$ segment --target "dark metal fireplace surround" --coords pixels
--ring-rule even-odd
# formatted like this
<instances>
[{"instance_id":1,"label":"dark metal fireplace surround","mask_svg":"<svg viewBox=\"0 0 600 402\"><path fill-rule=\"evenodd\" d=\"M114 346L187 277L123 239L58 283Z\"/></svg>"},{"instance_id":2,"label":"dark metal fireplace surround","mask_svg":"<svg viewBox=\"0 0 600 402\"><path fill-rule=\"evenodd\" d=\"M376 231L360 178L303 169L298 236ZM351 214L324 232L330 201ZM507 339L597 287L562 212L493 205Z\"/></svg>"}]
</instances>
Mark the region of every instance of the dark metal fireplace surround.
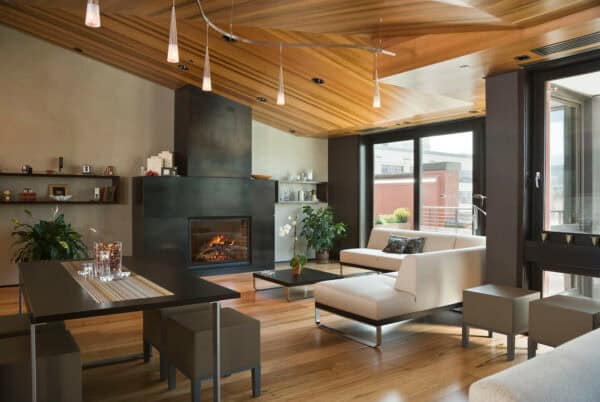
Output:
<instances>
[{"instance_id":1,"label":"dark metal fireplace surround","mask_svg":"<svg viewBox=\"0 0 600 402\"><path fill-rule=\"evenodd\" d=\"M187 86L175 91L175 161L182 177L137 177L133 179L133 255L153 255L184 259L189 267L204 275L272 269L274 264L274 220L275 186L273 181L251 179L251 111L248 107L191 86Z\"/></svg>"}]
</instances>

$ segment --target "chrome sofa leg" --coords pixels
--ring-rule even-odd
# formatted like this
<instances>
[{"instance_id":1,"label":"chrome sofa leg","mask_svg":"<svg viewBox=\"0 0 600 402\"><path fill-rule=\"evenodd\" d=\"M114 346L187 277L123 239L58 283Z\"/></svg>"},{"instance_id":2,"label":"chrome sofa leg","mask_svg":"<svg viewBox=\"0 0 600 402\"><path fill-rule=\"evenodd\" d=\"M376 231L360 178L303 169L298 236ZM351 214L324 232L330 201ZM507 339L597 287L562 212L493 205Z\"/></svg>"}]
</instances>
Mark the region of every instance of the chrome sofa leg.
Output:
<instances>
[{"instance_id":1,"label":"chrome sofa leg","mask_svg":"<svg viewBox=\"0 0 600 402\"><path fill-rule=\"evenodd\" d=\"M382 327L380 326L376 326L376 340L375 347L377 347L381 346L382 342Z\"/></svg>"},{"instance_id":2,"label":"chrome sofa leg","mask_svg":"<svg viewBox=\"0 0 600 402\"><path fill-rule=\"evenodd\" d=\"M314 315L315 320L315 324L318 326L320 323L320 310L319 308L315 306L315 317Z\"/></svg>"}]
</instances>

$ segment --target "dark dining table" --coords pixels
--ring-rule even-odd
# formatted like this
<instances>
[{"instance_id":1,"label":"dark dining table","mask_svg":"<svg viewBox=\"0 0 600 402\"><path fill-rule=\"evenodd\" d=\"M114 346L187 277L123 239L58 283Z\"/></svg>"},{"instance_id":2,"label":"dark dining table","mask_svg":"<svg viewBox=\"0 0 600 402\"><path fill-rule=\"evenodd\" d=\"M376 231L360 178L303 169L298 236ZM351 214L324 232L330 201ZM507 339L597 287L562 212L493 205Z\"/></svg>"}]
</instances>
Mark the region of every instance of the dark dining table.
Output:
<instances>
[{"instance_id":1,"label":"dark dining table","mask_svg":"<svg viewBox=\"0 0 600 402\"><path fill-rule=\"evenodd\" d=\"M31 366L32 402L37 402L37 381L36 328L52 322L106 315L203 303L211 303L213 314L213 401L220 401L221 395L220 379L221 367L220 322L220 301L241 297L239 293L201 278L187 267L182 259L170 257L123 257L123 266L134 273L142 276L172 293L172 295L115 302L98 303L88 293L65 269L60 261L19 263L20 290L19 305L24 301L30 318Z\"/></svg>"}]
</instances>

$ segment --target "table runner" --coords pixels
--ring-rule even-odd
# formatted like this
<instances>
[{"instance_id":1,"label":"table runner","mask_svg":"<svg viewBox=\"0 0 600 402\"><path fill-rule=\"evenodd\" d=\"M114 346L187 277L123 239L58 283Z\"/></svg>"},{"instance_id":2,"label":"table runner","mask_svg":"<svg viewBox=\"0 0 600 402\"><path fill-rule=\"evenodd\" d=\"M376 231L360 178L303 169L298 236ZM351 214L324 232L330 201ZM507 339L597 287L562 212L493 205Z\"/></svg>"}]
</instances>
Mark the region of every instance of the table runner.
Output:
<instances>
[{"instance_id":1,"label":"table runner","mask_svg":"<svg viewBox=\"0 0 600 402\"><path fill-rule=\"evenodd\" d=\"M86 277L79 275L77 271L80 270L81 261L74 262L70 261L61 263L66 270L81 287L85 289L92 298L98 303L104 303L139 299L174 295L173 293L163 288L142 276L132 272L131 276L127 278L106 282L94 277Z\"/></svg>"}]
</instances>

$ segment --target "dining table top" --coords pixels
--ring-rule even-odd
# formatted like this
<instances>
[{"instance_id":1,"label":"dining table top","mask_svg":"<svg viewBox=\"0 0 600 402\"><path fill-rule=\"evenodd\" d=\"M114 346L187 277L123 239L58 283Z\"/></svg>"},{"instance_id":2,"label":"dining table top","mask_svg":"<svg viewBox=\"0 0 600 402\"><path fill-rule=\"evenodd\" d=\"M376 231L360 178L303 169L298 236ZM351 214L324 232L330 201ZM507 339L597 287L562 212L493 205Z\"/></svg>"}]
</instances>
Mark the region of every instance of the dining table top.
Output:
<instances>
[{"instance_id":1,"label":"dining table top","mask_svg":"<svg viewBox=\"0 0 600 402\"><path fill-rule=\"evenodd\" d=\"M20 283L29 315L32 323L41 323L145 310L219 301L241 297L239 292L216 284L200 277L198 273L189 269L182 259L167 257L123 257L123 266L134 273L142 276L172 293L172 295L102 303L97 302L88 293L72 276L59 261L46 261L23 263L19 264Z\"/></svg>"}]
</instances>

